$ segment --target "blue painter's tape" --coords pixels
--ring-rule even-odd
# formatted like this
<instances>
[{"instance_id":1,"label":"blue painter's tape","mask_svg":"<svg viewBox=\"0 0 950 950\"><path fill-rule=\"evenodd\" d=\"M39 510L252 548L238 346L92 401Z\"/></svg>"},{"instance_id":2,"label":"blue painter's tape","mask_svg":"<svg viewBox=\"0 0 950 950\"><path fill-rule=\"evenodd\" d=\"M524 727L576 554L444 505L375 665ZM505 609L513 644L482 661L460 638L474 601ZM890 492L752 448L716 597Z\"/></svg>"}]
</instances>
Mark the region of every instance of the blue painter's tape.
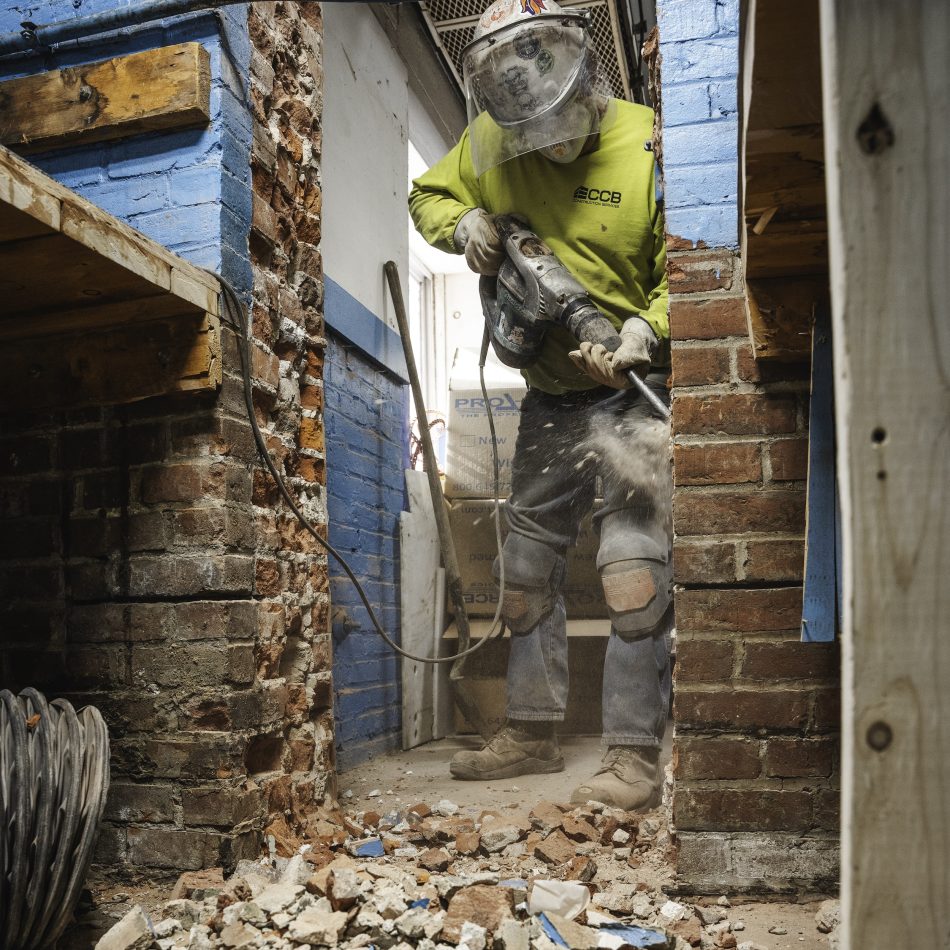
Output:
<instances>
[{"instance_id":1,"label":"blue painter's tape","mask_svg":"<svg viewBox=\"0 0 950 950\"><path fill-rule=\"evenodd\" d=\"M557 945L563 947L569 947L569 945L560 934L555 926L544 913L540 913L539 918L542 928L549 939Z\"/></svg>"},{"instance_id":2,"label":"blue painter's tape","mask_svg":"<svg viewBox=\"0 0 950 950\"><path fill-rule=\"evenodd\" d=\"M328 327L362 350L369 357L398 378L402 383L408 383L408 372L400 336L332 279L325 276L324 307L325 322Z\"/></svg>"},{"instance_id":3,"label":"blue painter's tape","mask_svg":"<svg viewBox=\"0 0 950 950\"><path fill-rule=\"evenodd\" d=\"M422 908L428 908L430 901L429 899L420 899L410 903L409 909Z\"/></svg>"},{"instance_id":4,"label":"blue painter's tape","mask_svg":"<svg viewBox=\"0 0 950 950\"><path fill-rule=\"evenodd\" d=\"M834 403L830 316L826 313L819 313L814 331L812 353L812 386L809 421L809 458L808 471L805 572L801 639L805 642L832 642L835 638L838 622L838 531L835 456Z\"/></svg>"}]
</instances>

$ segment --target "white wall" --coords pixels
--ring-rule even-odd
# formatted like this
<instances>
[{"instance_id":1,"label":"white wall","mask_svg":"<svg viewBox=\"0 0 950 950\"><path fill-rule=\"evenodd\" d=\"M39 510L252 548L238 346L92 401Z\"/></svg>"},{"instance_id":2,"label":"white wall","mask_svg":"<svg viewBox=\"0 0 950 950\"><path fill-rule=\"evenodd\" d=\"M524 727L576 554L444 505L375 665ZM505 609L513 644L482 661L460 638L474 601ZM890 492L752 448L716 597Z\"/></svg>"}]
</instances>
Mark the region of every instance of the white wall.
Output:
<instances>
[{"instance_id":1,"label":"white wall","mask_svg":"<svg viewBox=\"0 0 950 950\"><path fill-rule=\"evenodd\" d=\"M367 5L352 3L324 3L324 95L322 172L324 192L322 250L326 274L372 312L392 326L396 325L383 272L383 263L392 258L399 267L405 293L408 256L407 214L408 82L406 68Z\"/></svg>"}]
</instances>

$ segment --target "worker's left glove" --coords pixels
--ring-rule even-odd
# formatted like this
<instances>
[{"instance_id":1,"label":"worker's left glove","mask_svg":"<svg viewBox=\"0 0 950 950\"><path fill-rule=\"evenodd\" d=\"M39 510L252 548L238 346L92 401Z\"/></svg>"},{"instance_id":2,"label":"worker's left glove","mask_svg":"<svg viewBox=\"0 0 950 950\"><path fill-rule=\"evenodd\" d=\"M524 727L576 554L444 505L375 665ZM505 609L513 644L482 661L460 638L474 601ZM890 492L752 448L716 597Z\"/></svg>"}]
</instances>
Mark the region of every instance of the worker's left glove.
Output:
<instances>
[{"instance_id":1,"label":"worker's left glove","mask_svg":"<svg viewBox=\"0 0 950 950\"><path fill-rule=\"evenodd\" d=\"M500 238L492 216L480 208L475 208L466 213L459 221L454 232L453 242L458 249L463 251L469 268L477 273L492 276L496 275L502 262L504 254Z\"/></svg>"},{"instance_id":2,"label":"worker's left glove","mask_svg":"<svg viewBox=\"0 0 950 950\"><path fill-rule=\"evenodd\" d=\"M631 317L624 324L620 332L621 343L618 349L611 353L601 344L581 343L579 349L568 354L576 366L598 383L616 389L626 389L632 386L626 372L631 369L642 378L648 373L658 342L657 338L651 327L639 317Z\"/></svg>"}]
</instances>

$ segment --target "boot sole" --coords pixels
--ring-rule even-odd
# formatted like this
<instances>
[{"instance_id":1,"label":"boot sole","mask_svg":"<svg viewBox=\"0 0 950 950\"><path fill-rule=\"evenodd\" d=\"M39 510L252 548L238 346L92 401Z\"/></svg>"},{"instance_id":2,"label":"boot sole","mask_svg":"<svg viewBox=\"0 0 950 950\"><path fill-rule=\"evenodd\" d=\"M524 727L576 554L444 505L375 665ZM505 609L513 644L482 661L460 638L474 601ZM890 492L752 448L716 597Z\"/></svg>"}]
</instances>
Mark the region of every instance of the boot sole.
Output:
<instances>
[{"instance_id":1,"label":"boot sole","mask_svg":"<svg viewBox=\"0 0 950 950\"><path fill-rule=\"evenodd\" d=\"M450 774L457 779L471 781L485 781L515 777L527 774L545 774L563 771L565 767L563 756L559 755L556 759L544 760L533 758L524 759L516 763L489 771L480 771L460 765L450 764Z\"/></svg>"}]
</instances>

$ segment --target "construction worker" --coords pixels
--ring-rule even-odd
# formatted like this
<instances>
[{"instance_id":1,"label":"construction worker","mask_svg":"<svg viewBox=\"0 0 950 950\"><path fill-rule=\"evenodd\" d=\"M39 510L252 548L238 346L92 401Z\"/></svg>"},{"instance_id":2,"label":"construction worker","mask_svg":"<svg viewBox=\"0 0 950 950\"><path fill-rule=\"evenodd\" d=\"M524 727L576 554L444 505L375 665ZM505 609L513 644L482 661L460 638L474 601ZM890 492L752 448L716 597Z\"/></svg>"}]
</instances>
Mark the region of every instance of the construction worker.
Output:
<instances>
[{"instance_id":1,"label":"construction worker","mask_svg":"<svg viewBox=\"0 0 950 950\"><path fill-rule=\"evenodd\" d=\"M605 503L593 515L599 537L598 564L611 623L603 680L604 761L597 774L574 790L572 801L596 800L627 809L646 809L659 803L662 780L659 758L670 696L669 637L672 629L669 431L631 387L624 371L632 368L668 403L669 340L663 220L656 194L650 108L613 99L599 69L585 14L563 10L552 0L498 0L484 11L462 59L469 123L457 146L413 183L409 201L413 223L430 245L464 255L472 271L495 275L504 256L493 219L499 213L520 215L573 273L620 332L622 346L611 355L602 345L578 344L564 328L549 328L538 361L522 372L529 387L522 404L506 517L504 619L513 636L507 674L507 723L478 751L459 752L449 767L458 779L489 780L564 769L555 726L564 716L568 693L566 618L562 593L566 549L575 543L580 522L594 505L596 478L600 475Z\"/></svg>"}]
</instances>

